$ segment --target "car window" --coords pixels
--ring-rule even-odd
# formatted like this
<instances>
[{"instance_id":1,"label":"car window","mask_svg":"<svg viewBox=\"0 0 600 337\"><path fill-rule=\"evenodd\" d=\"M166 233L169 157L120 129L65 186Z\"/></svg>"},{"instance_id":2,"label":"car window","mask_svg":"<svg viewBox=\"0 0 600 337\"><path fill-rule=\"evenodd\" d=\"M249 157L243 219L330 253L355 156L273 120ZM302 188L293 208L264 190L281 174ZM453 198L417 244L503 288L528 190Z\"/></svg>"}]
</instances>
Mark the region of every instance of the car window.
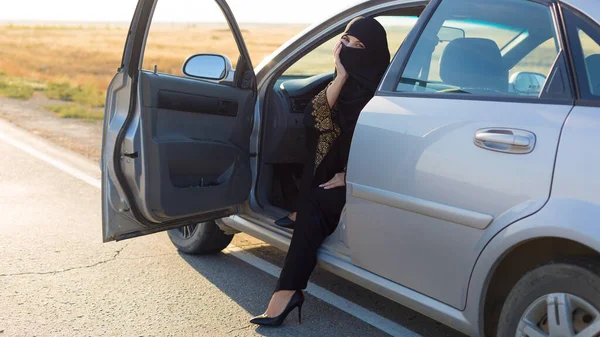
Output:
<instances>
[{"instance_id":1,"label":"car window","mask_svg":"<svg viewBox=\"0 0 600 337\"><path fill-rule=\"evenodd\" d=\"M340 35L336 35L335 37L327 41L311 51L295 63L284 72L283 76L300 76L305 77L334 71L332 51L335 44L339 41ZM417 21L417 16L380 16L376 18L383 26L386 30L390 54L393 55Z\"/></svg>"},{"instance_id":2,"label":"car window","mask_svg":"<svg viewBox=\"0 0 600 337\"><path fill-rule=\"evenodd\" d=\"M475 2L468 0L444 0L438 7L419 38L395 89L402 92L457 93L483 95L522 96L539 96L559 52L556 34L551 12L549 7L535 2L516 0L482 0Z\"/></svg>"},{"instance_id":3,"label":"car window","mask_svg":"<svg viewBox=\"0 0 600 337\"><path fill-rule=\"evenodd\" d=\"M583 54L586 59L591 56L594 55L600 54L600 44L599 44L583 31L579 29L578 30L578 36L581 42L582 50Z\"/></svg>"},{"instance_id":4,"label":"car window","mask_svg":"<svg viewBox=\"0 0 600 337\"><path fill-rule=\"evenodd\" d=\"M590 89L592 94L596 96L600 96L600 80L598 72L600 72L600 45L582 30L578 30L579 36L580 41L585 62L584 63Z\"/></svg>"},{"instance_id":5,"label":"car window","mask_svg":"<svg viewBox=\"0 0 600 337\"><path fill-rule=\"evenodd\" d=\"M581 98L591 100L600 100L600 27L581 16L572 12L567 8L564 13L572 56L575 67Z\"/></svg>"},{"instance_id":6,"label":"car window","mask_svg":"<svg viewBox=\"0 0 600 337\"><path fill-rule=\"evenodd\" d=\"M550 69L555 61L556 56L558 52L558 47L555 39L551 38L536 47L523 58L518 61L516 65L509 70L509 77L512 77L514 74L525 71L530 72L541 73L542 74Z\"/></svg>"},{"instance_id":7,"label":"car window","mask_svg":"<svg viewBox=\"0 0 600 337\"><path fill-rule=\"evenodd\" d=\"M187 58L195 54L204 53L220 54L229 58L234 67L239 57L239 51L232 33L224 16L216 2L212 1L184 0L158 0L155 9L147 38L142 65L142 69L153 71L156 65L157 72L172 75L183 76L182 67ZM202 17L210 17L212 22L188 23L195 22L193 13L204 13Z\"/></svg>"},{"instance_id":8,"label":"car window","mask_svg":"<svg viewBox=\"0 0 600 337\"><path fill-rule=\"evenodd\" d=\"M332 52L336 42L339 40L339 35L333 38L328 40L317 47L304 56L287 69L283 74L283 76L292 76L307 77L322 73L334 72Z\"/></svg>"}]
</instances>

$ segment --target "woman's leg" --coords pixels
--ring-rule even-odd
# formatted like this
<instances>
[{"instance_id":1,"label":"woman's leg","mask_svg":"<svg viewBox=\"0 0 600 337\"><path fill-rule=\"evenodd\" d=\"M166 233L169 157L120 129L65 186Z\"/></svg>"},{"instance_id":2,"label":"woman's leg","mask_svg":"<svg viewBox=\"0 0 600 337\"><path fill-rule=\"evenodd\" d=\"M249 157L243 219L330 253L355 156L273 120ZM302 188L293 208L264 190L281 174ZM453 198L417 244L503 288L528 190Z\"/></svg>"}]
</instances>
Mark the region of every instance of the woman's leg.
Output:
<instances>
[{"instance_id":1,"label":"woman's leg","mask_svg":"<svg viewBox=\"0 0 600 337\"><path fill-rule=\"evenodd\" d=\"M282 271L277 285L276 290L296 290L305 289L310 275L316 264L317 252L320 246L327 236L327 231L323 229L319 219L312 214L307 214L300 212L296 221L296 225Z\"/></svg>"},{"instance_id":2,"label":"woman's leg","mask_svg":"<svg viewBox=\"0 0 600 337\"><path fill-rule=\"evenodd\" d=\"M326 238L335 230L343 207L345 203L345 188L326 190L315 186L311 191L311 199L307 201L299 211L295 229L282 271L274 294L269 304L266 314L271 317L279 315L283 310L296 290L301 290L306 288L309 278L316 265L318 249Z\"/></svg>"},{"instance_id":3,"label":"woman's leg","mask_svg":"<svg viewBox=\"0 0 600 337\"><path fill-rule=\"evenodd\" d=\"M296 290L305 289L310 275L316 264L316 257L318 249L326 237L316 221L307 221L303 211L299 212L291 242L282 271L275 290L265 314L270 317L276 317L284 310Z\"/></svg>"}]
</instances>

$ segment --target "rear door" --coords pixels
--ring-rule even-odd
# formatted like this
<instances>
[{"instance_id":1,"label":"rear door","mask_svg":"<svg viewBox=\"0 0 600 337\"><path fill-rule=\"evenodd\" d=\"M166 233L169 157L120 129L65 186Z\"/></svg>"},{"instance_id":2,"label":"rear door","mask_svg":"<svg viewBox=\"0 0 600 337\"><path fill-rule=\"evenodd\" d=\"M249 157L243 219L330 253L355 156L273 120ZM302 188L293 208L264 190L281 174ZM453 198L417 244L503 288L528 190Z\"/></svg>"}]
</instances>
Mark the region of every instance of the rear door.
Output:
<instances>
[{"instance_id":1,"label":"rear door","mask_svg":"<svg viewBox=\"0 0 600 337\"><path fill-rule=\"evenodd\" d=\"M563 45L552 2L519 0L444 0L433 2L429 9L433 13L428 17L422 16L412 35L417 39L403 45L392 64L377 95L362 112L353 140L348 169L347 233L353 263L383 277L459 309L464 308L471 271L479 254L490 239L506 226L539 210L549 197L556 153L562 126L573 105ZM440 33L443 26L464 29L464 35L446 40ZM539 78L543 78L542 86L530 84Z\"/></svg>"},{"instance_id":2,"label":"rear door","mask_svg":"<svg viewBox=\"0 0 600 337\"><path fill-rule=\"evenodd\" d=\"M102 151L103 241L124 239L235 214L239 205L247 199L251 185L249 142L252 129L256 92L253 68L239 28L225 0L197 0L188 8L175 7L167 0L139 0L127 39L122 64L108 89ZM226 51L230 56L217 62L200 62L190 58L188 63L196 67L195 71L221 74L211 79L187 76L181 71L186 57L172 57L183 50L187 55L219 51L211 48L219 39L222 44L229 42ZM201 18L222 16L222 24L200 25L186 25L182 22L194 21L195 13ZM215 63L224 69L202 69ZM176 19L182 21L173 23L168 13L176 13ZM236 70L229 69L232 61L236 63Z\"/></svg>"}]
</instances>

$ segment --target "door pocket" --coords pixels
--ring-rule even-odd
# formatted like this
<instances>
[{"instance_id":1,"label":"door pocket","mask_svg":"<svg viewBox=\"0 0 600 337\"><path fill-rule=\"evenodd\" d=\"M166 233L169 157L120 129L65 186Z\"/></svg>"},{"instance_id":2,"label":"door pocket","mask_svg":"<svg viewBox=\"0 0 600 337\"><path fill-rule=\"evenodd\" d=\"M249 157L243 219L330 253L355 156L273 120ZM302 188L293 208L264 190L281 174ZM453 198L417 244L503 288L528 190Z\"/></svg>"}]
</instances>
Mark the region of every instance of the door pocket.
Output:
<instances>
[{"instance_id":1,"label":"door pocket","mask_svg":"<svg viewBox=\"0 0 600 337\"><path fill-rule=\"evenodd\" d=\"M194 189L220 186L226 184L231 178L235 170L235 166L242 158L240 150L231 145L217 142L203 141L191 141L187 142L173 142L160 144L161 153L165 153L167 158L168 176L173 187L180 189Z\"/></svg>"}]
</instances>

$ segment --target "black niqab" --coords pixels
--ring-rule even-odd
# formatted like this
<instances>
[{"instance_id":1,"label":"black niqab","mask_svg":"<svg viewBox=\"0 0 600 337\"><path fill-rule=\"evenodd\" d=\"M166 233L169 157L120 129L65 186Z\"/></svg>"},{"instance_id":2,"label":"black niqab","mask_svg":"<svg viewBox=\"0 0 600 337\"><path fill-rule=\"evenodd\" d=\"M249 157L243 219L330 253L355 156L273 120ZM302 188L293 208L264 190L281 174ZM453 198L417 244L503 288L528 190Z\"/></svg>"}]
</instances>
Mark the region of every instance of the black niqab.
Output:
<instances>
[{"instance_id":1,"label":"black niqab","mask_svg":"<svg viewBox=\"0 0 600 337\"><path fill-rule=\"evenodd\" d=\"M374 93L389 63L390 57L386 33L383 27L377 20L370 18L358 18L351 22L348 26L344 34L353 36L360 40L366 48L363 49L347 47L342 44L342 51L340 55L341 61L348 72L351 78L367 89ZM343 88L353 87L353 81L349 81Z\"/></svg>"}]
</instances>

